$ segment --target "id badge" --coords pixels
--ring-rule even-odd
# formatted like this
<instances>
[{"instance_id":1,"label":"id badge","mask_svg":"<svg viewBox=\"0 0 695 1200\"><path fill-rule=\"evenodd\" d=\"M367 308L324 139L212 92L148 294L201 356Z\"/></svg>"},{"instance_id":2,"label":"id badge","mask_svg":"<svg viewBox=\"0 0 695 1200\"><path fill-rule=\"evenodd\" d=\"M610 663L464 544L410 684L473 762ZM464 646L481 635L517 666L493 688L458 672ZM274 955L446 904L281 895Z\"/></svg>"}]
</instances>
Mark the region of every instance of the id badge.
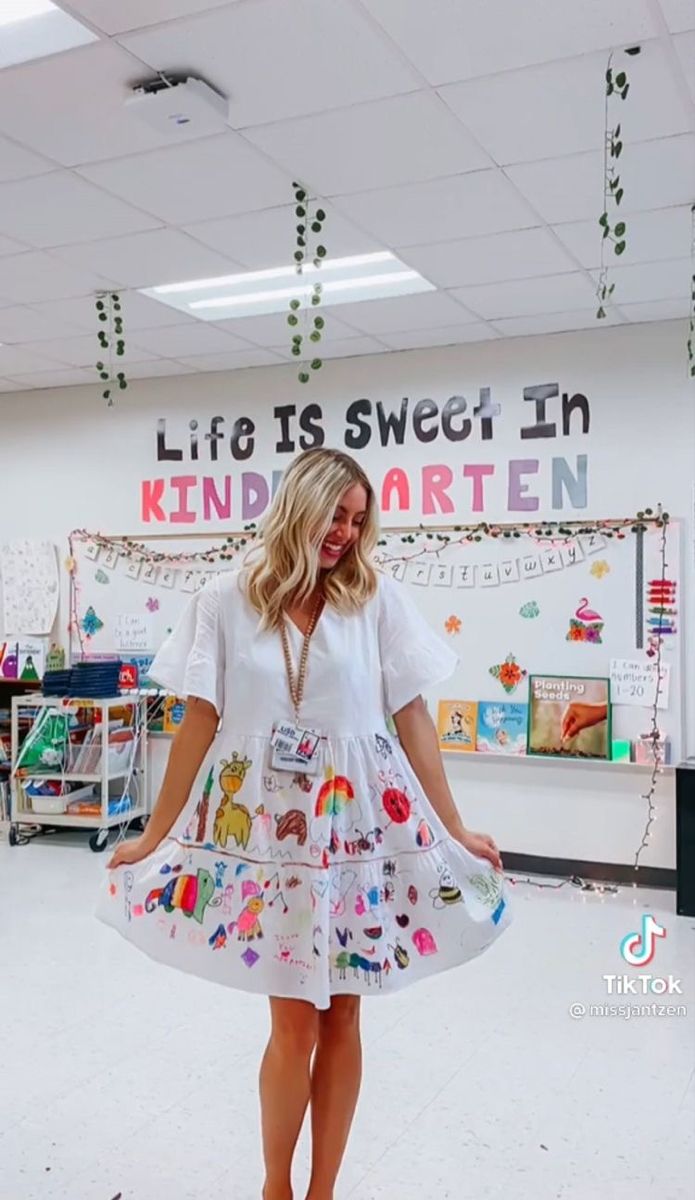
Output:
<instances>
[{"instance_id":1,"label":"id badge","mask_svg":"<svg viewBox=\"0 0 695 1200\"><path fill-rule=\"evenodd\" d=\"M307 774L316 774L319 768L319 750L321 738L317 731L298 726L291 720L275 722L271 738L271 769L282 770Z\"/></svg>"}]
</instances>

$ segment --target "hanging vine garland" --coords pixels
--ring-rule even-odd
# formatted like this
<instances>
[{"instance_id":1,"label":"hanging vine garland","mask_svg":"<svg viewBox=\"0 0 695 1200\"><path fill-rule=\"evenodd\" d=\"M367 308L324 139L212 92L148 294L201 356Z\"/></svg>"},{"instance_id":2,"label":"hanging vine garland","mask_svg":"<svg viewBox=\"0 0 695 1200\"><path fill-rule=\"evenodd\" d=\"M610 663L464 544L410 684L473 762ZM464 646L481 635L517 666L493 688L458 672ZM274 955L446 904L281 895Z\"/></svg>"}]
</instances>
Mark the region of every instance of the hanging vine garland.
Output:
<instances>
[{"instance_id":1,"label":"hanging vine garland","mask_svg":"<svg viewBox=\"0 0 695 1200\"><path fill-rule=\"evenodd\" d=\"M322 359L316 354L311 358L306 357L313 347L319 347L325 323L324 318L316 312L311 318L311 310L321 305L322 293L322 284L316 280L310 290L304 283L304 273L308 266L318 271L327 252L325 247L319 240L326 217L325 211L310 199L308 191L302 184L294 182L295 215L297 219L294 256L299 295L292 298L289 303L290 312L287 321L292 331L291 354L300 361L298 379L303 385L310 380L310 371L318 371L322 366ZM300 329L300 319L303 323L303 333ZM309 348L307 342L313 344Z\"/></svg>"},{"instance_id":2,"label":"hanging vine garland","mask_svg":"<svg viewBox=\"0 0 695 1200\"><path fill-rule=\"evenodd\" d=\"M689 376L695 378L695 203L691 207L691 268L689 322L687 348Z\"/></svg>"},{"instance_id":3,"label":"hanging vine garland","mask_svg":"<svg viewBox=\"0 0 695 1200\"><path fill-rule=\"evenodd\" d=\"M122 307L119 294L102 292L96 295L95 306L100 327L97 334L100 350L105 352L106 362L101 359L96 362L96 369L104 386L102 394L109 406L113 405L112 392L116 387L123 391L128 387L124 371L115 371L114 357L123 357L125 350L125 341L123 327Z\"/></svg>"},{"instance_id":4,"label":"hanging vine garland","mask_svg":"<svg viewBox=\"0 0 695 1200\"><path fill-rule=\"evenodd\" d=\"M603 197L603 210L598 222L602 230L600 270L597 291L598 306L596 314L597 319L603 319L607 316L605 306L612 298L615 288L615 282L609 283L608 266L606 262L606 249L609 242L613 244L613 251L616 256L622 255L627 247L626 223L623 219L612 222L611 211L614 219L623 199L624 193L617 164L623 151L622 126L620 122L613 124L611 114L615 109L616 102L625 100L631 86L625 69L614 73L613 64L614 54L612 50L608 58L605 76ZM623 52L633 57L641 52L641 46L633 46Z\"/></svg>"}]
</instances>

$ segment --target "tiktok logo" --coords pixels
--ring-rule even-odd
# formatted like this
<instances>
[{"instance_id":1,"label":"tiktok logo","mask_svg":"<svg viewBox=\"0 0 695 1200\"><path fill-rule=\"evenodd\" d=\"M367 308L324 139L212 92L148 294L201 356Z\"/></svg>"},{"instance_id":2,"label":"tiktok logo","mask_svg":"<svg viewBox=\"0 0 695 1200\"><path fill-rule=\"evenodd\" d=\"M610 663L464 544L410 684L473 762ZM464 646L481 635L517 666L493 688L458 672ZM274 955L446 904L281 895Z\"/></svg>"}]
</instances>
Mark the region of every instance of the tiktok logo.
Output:
<instances>
[{"instance_id":1,"label":"tiktok logo","mask_svg":"<svg viewBox=\"0 0 695 1200\"><path fill-rule=\"evenodd\" d=\"M641 931L627 934L620 943L620 952L625 961L630 965L637 967L643 967L649 964L655 956L656 939L666 937L666 929L658 924L651 914L643 914L641 920Z\"/></svg>"}]
</instances>

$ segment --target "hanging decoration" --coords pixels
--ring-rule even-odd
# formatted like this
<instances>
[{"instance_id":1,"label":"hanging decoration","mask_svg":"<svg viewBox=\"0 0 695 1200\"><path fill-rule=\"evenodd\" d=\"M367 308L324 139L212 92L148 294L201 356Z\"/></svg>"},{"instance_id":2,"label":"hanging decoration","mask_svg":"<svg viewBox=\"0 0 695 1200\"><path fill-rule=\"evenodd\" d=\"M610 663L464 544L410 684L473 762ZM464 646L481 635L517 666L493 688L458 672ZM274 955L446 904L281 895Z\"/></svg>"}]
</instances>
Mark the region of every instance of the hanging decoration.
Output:
<instances>
[{"instance_id":1,"label":"hanging decoration","mask_svg":"<svg viewBox=\"0 0 695 1200\"><path fill-rule=\"evenodd\" d=\"M626 250L626 221L616 219L624 194L618 167L623 148L621 121L613 124L617 103L625 100L631 86L625 70L613 71L614 51L609 54L605 76L604 134L603 201L602 213L598 222L602 232L600 270L597 288L598 307L596 314L597 319L604 319L606 315L606 304L611 301L615 288L615 282L609 283L608 266L606 262L606 252L609 242L613 247L613 253L619 257ZM641 46L633 46L623 52L633 57L641 52Z\"/></svg>"},{"instance_id":2,"label":"hanging decoration","mask_svg":"<svg viewBox=\"0 0 695 1200\"><path fill-rule=\"evenodd\" d=\"M310 371L318 371L322 366L322 359L317 355L325 323L324 318L317 312L312 313L322 302L322 284L316 279L310 285L306 275L316 276L326 255L326 247L319 241L326 216L325 211L310 198L307 187L294 181L295 215L297 219L294 257L298 294L289 301L289 314L286 320L291 329L291 353L299 362L298 380L304 384L310 380Z\"/></svg>"},{"instance_id":3,"label":"hanging decoration","mask_svg":"<svg viewBox=\"0 0 695 1200\"><path fill-rule=\"evenodd\" d=\"M656 807L654 799L659 777L663 772L664 760L664 744L659 727L659 709L661 694L664 684L664 674L662 670L663 641L660 622L656 628L656 633L652 633L652 644L655 667L655 685L650 712L650 728L648 736L651 745L652 767L647 790L642 796L648 806L645 824L640 843L635 855L634 864L635 872L639 867L640 857L648 845L653 824L656 819ZM658 521L661 531L659 552L660 556L659 588L662 616L667 606L668 584L668 565L666 557L669 514L660 512Z\"/></svg>"},{"instance_id":4,"label":"hanging decoration","mask_svg":"<svg viewBox=\"0 0 695 1200\"><path fill-rule=\"evenodd\" d=\"M99 347L104 356L96 362L96 369L104 386L102 394L109 406L113 405L112 391L116 389L124 390L128 387L124 370L116 371L114 359L123 357L125 352L125 343L121 302L119 293L99 292L96 297L95 306L99 323L98 336Z\"/></svg>"},{"instance_id":5,"label":"hanging decoration","mask_svg":"<svg viewBox=\"0 0 695 1200\"><path fill-rule=\"evenodd\" d=\"M689 376L695 378L695 203L691 207L691 243L690 247L691 257L690 301L687 349Z\"/></svg>"}]
</instances>

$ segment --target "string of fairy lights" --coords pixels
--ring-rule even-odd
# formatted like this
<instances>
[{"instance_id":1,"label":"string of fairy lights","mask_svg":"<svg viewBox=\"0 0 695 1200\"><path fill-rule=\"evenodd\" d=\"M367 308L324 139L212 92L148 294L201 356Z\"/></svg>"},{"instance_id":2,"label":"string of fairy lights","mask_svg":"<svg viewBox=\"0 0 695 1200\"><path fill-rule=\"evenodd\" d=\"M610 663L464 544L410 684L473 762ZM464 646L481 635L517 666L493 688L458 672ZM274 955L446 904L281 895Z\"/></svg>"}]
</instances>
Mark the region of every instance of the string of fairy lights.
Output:
<instances>
[{"instance_id":1,"label":"string of fairy lights","mask_svg":"<svg viewBox=\"0 0 695 1200\"><path fill-rule=\"evenodd\" d=\"M398 562L437 560L445 550L481 542L485 539L512 541L526 537L540 544L561 544L579 536L600 535L604 538L622 540L630 534L644 533L650 528L660 531L658 580L662 598L656 608L656 623L652 639L655 655L655 689L649 708L651 755L651 768L646 789L640 796L647 806L643 830L634 856L635 886L642 856L649 844L654 823L657 819L656 792L664 767L663 744L659 727L659 702L662 690L664 590L668 575L667 538L670 515L659 506L656 510L647 508L630 517L579 522L464 523L447 526L407 526L384 529L377 545L376 560L380 566L388 567ZM69 629L78 636L83 651L78 611L80 586L77 568L77 546L86 542L106 551L114 551L118 557L160 567L201 569L231 564L259 538L259 532L255 524L248 524L241 531L226 535L221 540L197 550L171 552L158 549L144 541L128 536L110 536L78 528L69 535L70 554L66 562L71 582ZM529 877L508 876L512 884L525 883L542 890L557 890L567 886L613 895L619 890L615 885L598 884L575 875L554 882L540 882ZM162 541L170 535L159 535Z\"/></svg>"}]
</instances>

